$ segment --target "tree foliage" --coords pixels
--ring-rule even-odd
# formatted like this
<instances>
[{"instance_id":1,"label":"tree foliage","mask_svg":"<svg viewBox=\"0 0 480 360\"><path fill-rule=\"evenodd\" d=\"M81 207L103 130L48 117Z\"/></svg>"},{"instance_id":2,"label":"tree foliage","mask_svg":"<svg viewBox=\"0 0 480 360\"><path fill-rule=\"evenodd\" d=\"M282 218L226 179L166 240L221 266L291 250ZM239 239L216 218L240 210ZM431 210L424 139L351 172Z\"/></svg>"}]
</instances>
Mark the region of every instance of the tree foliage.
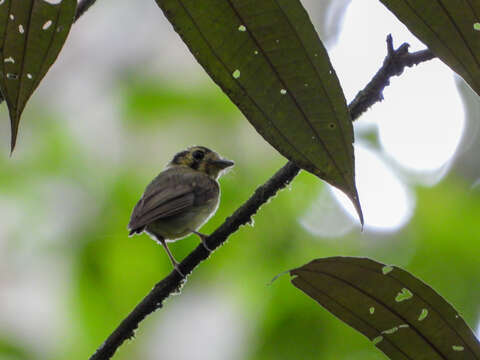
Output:
<instances>
[{"instance_id":1,"label":"tree foliage","mask_svg":"<svg viewBox=\"0 0 480 360\"><path fill-rule=\"evenodd\" d=\"M480 0L444 1L381 1L429 47L420 54L410 54L406 45L394 51L390 37L387 59L382 70L348 108L340 83L325 48L317 34L300 0L207 0L155 0L201 66L237 107L262 137L289 161L207 239L212 248L218 247L241 226L251 221L258 209L304 169L340 189L352 200L363 225L363 216L355 182L354 139L352 121L370 106L382 98L382 91L391 76L401 74L404 68L437 56L462 77L476 93L480 93ZM431 288L404 270L366 259L333 257L315 260L291 271L293 284L339 318L365 335L391 359L480 359L480 344L456 310ZM96 1L80 1L75 18L76 0L64 0L55 5L39 0L6 0L0 2L0 41L3 67L0 72L0 89L9 109L11 129L11 149L15 146L21 114L28 100L59 54L75 19ZM183 280L178 273L174 272L155 286L152 291L121 324L91 359L109 359L125 339L131 337L139 322L162 305L163 301L180 287ZM180 266L188 273L209 256L204 248L198 247Z\"/></svg>"}]
</instances>

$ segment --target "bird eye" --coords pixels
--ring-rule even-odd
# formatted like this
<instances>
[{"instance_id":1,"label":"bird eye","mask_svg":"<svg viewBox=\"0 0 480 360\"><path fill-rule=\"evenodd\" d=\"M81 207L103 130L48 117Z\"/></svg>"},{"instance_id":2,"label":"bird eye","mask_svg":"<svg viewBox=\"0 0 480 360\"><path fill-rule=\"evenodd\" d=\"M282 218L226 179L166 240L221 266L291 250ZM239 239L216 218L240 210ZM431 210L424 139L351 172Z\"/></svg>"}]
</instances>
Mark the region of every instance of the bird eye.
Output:
<instances>
[{"instance_id":1,"label":"bird eye","mask_svg":"<svg viewBox=\"0 0 480 360\"><path fill-rule=\"evenodd\" d=\"M193 152L192 155L195 160L199 160L203 159L205 154L204 153L204 152L200 150L197 150Z\"/></svg>"}]
</instances>

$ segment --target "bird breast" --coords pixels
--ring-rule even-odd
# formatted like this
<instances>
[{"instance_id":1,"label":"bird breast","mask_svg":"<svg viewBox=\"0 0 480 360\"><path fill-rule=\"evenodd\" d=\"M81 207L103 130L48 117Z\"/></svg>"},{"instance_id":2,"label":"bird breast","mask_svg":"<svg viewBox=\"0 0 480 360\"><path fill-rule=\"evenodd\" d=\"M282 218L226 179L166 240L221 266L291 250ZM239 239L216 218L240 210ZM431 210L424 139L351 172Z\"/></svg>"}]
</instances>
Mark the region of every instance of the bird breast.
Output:
<instances>
[{"instance_id":1,"label":"bird breast","mask_svg":"<svg viewBox=\"0 0 480 360\"><path fill-rule=\"evenodd\" d=\"M157 220L147 226L146 230L151 233L163 236L167 242L172 242L182 238L197 230L213 216L217 209L219 204L219 192L217 195L210 198L202 204L197 204L190 209L180 214L167 218Z\"/></svg>"}]
</instances>

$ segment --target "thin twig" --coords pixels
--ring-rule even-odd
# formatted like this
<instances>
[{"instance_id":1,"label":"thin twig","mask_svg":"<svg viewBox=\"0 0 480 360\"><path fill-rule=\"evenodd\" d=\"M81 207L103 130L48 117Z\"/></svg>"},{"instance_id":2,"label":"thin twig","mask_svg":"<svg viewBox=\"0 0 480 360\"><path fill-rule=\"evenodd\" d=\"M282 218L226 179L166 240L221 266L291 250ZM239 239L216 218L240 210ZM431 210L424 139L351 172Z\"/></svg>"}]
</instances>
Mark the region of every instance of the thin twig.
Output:
<instances>
[{"instance_id":1,"label":"thin twig","mask_svg":"<svg viewBox=\"0 0 480 360\"><path fill-rule=\"evenodd\" d=\"M394 76L400 76L406 67L412 67L421 63L435 58L435 55L428 49L412 53L408 52L408 43L403 43L398 49L394 50L392 36L388 34L387 39L387 55L382 66L363 90L359 92L349 106L351 116L353 121L360 117L361 114L366 111L375 103L383 100L383 89L390 84L390 78Z\"/></svg>"},{"instance_id":2,"label":"thin twig","mask_svg":"<svg viewBox=\"0 0 480 360\"><path fill-rule=\"evenodd\" d=\"M183 280L178 271L174 270L164 279L155 285L155 286L150 292L121 323L105 342L90 359L109 359L123 342L125 340L134 336L134 331L145 317L162 306L163 301L171 294L180 290ZM228 237L237 230L242 225L249 223L252 217L264 203L265 203L281 189L288 185L298 173L300 170L295 164L289 162L263 185L256 189L253 195L239 208L216 230L206 239L208 248L214 250L224 243ZM180 264L180 271L184 274L190 274L196 266L197 266L210 255L202 243L184 259Z\"/></svg>"},{"instance_id":3,"label":"thin twig","mask_svg":"<svg viewBox=\"0 0 480 360\"><path fill-rule=\"evenodd\" d=\"M105 360L110 359L121 344L127 339L132 338L140 322L147 316L162 307L163 301L168 298L171 294L180 290L184 280L174 269L169 275L158 283L121 323L89 360ZM239 227L250 222L260 207L276 194L280 190L284 188L293 180L300 170L294 163L289 161L264 184L257 188L252 196L240 207L218 228L206 239L209 249L215 249L222 245L230 235L237 231ZM348 107L353 122L374 103L383 99L382 94L383 89L388 85L390 77L400 75L406 67L432 59L433 55L427 50L414 53L408 53L408 45L404 44L394 51L390 34L387 40L388 54L382 67L365 88L357 96ZM201 244L180 263L180 269L183 274L189 274L203 261L210 255L203 245Z\"/></svg>"}]
</instances>

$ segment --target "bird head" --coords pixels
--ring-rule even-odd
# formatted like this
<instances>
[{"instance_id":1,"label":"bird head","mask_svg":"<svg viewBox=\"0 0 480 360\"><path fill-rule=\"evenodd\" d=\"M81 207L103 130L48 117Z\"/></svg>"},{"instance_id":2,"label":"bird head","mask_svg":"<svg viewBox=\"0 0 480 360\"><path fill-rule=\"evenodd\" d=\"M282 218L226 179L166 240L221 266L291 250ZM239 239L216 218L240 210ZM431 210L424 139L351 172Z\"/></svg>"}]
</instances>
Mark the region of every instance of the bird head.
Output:
<instances>
[{"instance_id":1,"label":"bird head","mask_svg":"<svg viewBox=\"0 0 480 360\"><path fill-rule=\"evenodd\" d=\"M223 158L216 152L202 146L193 146L176 154L169 164L169 167L176 166L181 166L188 167L192 169L206 174L213 179L218 179L224 170L233 166L234 162Z\"/></svg>"}]
</instances>

